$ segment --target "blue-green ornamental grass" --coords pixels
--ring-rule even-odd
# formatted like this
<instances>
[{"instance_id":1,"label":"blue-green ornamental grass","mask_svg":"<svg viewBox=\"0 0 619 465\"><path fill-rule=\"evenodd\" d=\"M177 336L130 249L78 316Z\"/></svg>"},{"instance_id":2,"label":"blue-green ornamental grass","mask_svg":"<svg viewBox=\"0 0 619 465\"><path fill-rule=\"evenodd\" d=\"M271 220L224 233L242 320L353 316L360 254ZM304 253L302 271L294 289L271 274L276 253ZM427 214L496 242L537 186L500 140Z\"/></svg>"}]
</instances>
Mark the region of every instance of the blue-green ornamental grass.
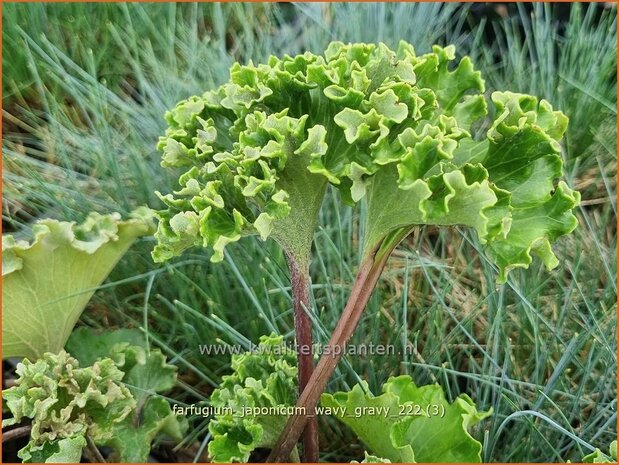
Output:
<instances>
[{"instance_id":1,"label":"blue-green ornamental grass","mask_svg":"<svg viewBox=\"0 0 619 465\"><path fill-rule=\"evenodd\" d=\"M484 93L484 81L467 56L455 63L455 47L434 47L431 53L417 56L411 44L401 41L396 52L381 44L331 42L322 56L307 52L298 56L270 57L267 64L232 65L229 83L181 102L165 116L169 126L158 146L163 152L162 166L181 170L177 190L158 195L168 208L157 212L158 223L154 261L163 262L196 245L212 249L211 262L223 261L226 246L250 234L273 239L284 249L291 272L298 344L311 343L311 328L304 327L303 306L307 305L308 271L312 242L327 184L337 187L343 200L353 207L363 201L367 209L358 275L341 318L329 344L343 347L351 336L390 253L418 225L467 226L475 231L489 259L497 265L497 283L505 283L510 269L528 267L537 255L550 271L559 264L551 244L576 228L578 221L572 212L581 199L563 180L560 142L569 119L543 99L507 91L492 93L489 103ZM313 409L340 357L323 356L313 373L299 374L301 394L297 406ZM269 459L275 461L288 461L309 418L292 415ZM316 460L317 450L311 450L310 461ZM485 131L480 129L490 113Z\"/></svg>"},{"instance_id":2,"label":"blue-green ornamental grass","mask_svg":"<svg viewBox=\"0 0 619 465\"><path fill-rule=\"evenodd\" d=\"M466 392L480 410L494 413L469 431L483 446L483 462L603 461L616 434L616 22L616 4L511 4L505 17L488 18L471 3L391 3L199 4L119 4L100 5L8 4L3 7L3 42L13 50L3 68L3 167L3 227L21 241L39 218L81 222L92 212L128 214L141 204L161 208L153 191L177 191L178 169L162 168L154 143L167 127L162 115L178 101L228 82L232 63L266 63L270 54L323 53L330 41L386 43L393 51L404 38L419 52L430 52L432 43L455 44L458 58L467 55L484 76L489 116L475 125L474 139L483 139L494 115L490 93L507 89L543 98L570 117L561 145L566 182L583 196L575 211L580 227L552 246L561 264L550 274L536 258L528 269L511 270L506 285L494 286L497 270L471 227L417 227L391 256L350 344L391 344L403 356L344 357L331 378L326 392L348 394L362 380L368 382L367 398L380 397L387 378L410 375L418 387L439 383L450 403ZM224 263L207 264L212 249L196 247L162 266L152 265L152 235L139 238L96 292L77 323L109 332L110 328L141 328L153 348L159 348L179 370L177 385L166 397L178 407L208 404L222 377L234 372L229 354L204 356L197 348L209 343L249 347L271 331L292 342L292 307L283 254L275 241L250 238L226 247ZM325 344L346 303L361 256L367 207L364 199L357 208L347 208L335 186L328 186L312 244L312 322L315 341ZM321 461L384 461L352 427L326 415L321 418ZM169 440L153 442L152 458L209 461L210 419L185 411L191 425L175 453ZM55 453L67 450L75 441L64 440ZM262 461L265 451L256 451L249 459ZM80 369L93 364L79 357Z\"/></svg>"}]
</instances>

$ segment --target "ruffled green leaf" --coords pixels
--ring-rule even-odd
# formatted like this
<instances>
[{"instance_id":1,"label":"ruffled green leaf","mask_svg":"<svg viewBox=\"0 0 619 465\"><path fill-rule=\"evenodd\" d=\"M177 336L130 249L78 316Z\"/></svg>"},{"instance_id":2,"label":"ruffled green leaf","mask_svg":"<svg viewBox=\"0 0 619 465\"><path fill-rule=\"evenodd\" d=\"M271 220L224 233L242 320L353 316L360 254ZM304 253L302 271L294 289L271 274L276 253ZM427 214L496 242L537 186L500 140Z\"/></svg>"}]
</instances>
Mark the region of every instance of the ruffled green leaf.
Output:
<instances>
[{"instance_id":1,"label":"ruffled green leaf","mask_svg":"<svg viewBox=\"0 0 619 465\"><path fill-rule=\"evenodd\" d=\"M433 46L433 53L420 56L414 67L420 87L426 87L435 91L440 110L445 114L450 115L455 106L459 103L467 92L475 91L484 92L484 82L479 71L475 71L469 58L465 57L460 61L453 71L449 71L450 63L456 59L455 47L451 45L444 48L437 46Z\"/></svg>"},{"instance_id":2,"label":"ruffled green leaf","mask_svg":"<svg viewBox=\"0 0 619 465\"><path fill-rule=\"evenodd\" d=\"M173 194L158 195L168 208L157 212L159 226L155 236L159 241L152 255L157 262L167 260L193 246L200 245L213 249L212 262L222 261L225 247L246 235L259 234L265 240L277 229L277 221L288 216L291 210L290 204L311 206L309 225L313 225L312 218L316 216L320 204L315 205L315 192L323 193L326 181L306 170L296 182L302 184L298 190L293 184L300 164L304 169L313 157L319 156L327 150L323 128L317 125L306 129L307 115L297 118L289 117L287 107L274 114L258 111L248 112L246 106L234 107L240 112L232 130L238 132L238 140L224 151L208 142L217 139L213 117L209 115L210 108L205 107L203 118L197 115L194 119L208 122L209 134L199 140L200 146L191 148L200 155L194 158L190 168L179 179L182 188ZM176 128L168 130L168 138L159 143L164 151L164 165L168 164L167 146L177 147L178 139L187 139ZM306 236L300 223L295 230L300 234L280 234L285 246L287 238ZM191 122L182 130L191 136L196 123ZM245 77L252 80L258 77Z\"/></svg>"},{"instance_id":3,"label":"ruffled green leaf","mask_svg":"<svg viewBox=\"0 0 619 465\"><path fill-rule=\"evenodd\" d=\"M147 461L154 440L166 435L179 443L188 426L185 418L174 415L168 401L156 394L168 392L176 383L177 367L166 363L166 358L158 349L147 351L143 334L136 330L123 329L109 332L97 333L85 328L80 328L71 335L67 345L81 364L93 363L106 357L113 360L115 364L124 374L122 381L135 399L136 407L124 420L115 425L111 436L93 437L96 443L113 447L116 452L115 459L120 462L134 463Z\"/></svg>"},{"instance_id":4,"label":"ruffled green leaf","mask_svg":"<svg viewBox=\"0 0 619 465\"><path fill-rule=\"evenodd\" d=\"M437 125L425 125L421 131L408 128L399 137L392 153L402 154L398 161L391 159L366 182L368 203L366 251L371 251L390 233L423 224L468 226L475 229L489 256L499 267L498 282L504 282L510 269L517 267L527 268L536 254L550 270L559 264L550 246L561 236L569 233L578 225L572 210L578 205L580 196L561 181L562 169L558 140L564 132L567 121L564 115L553 110L548 103L526 95L510 93L494 93L493 98L497 113L485 140L475 141L465 129L459 128L457 118L440 116ZM396 182L393 164L397 167L398 177Z\"/></svg>"},{"instance_id":5,"label":"ruffled green leaf","mask_svg":"<svg viewBox=\"0 0 619 465\"><path fill-rule=\"evenodd\" d=\"M161 197L168 208L159 212L158 244L153 254L156 261L166 260L191 247L201 245L213 249L213 261L221 260L226 245L252 233L274 238L291 254L306 260L327 182L337 187L346 203L368 202L366 254L371 254L386 237L405 233L418 224L473 227L499 269L499 282L504 282L509 269L528 266L537 254L550 269L558 263L551 250L554 241L577 226L572 211L580 197L563 183L559 141L567 126L567 118L544 101L527 95L504 92L493 93L494 117L484 137L474 137L474 126L488 114L483 78L467 56L457 60L455 47L433 47L432 52L418 56L411 45L401 41L396 52L383 45L331 43L322 56L307 53L294 57L270 58L267 64L233 65L230 82L211 92L181 102L167 117L170 127L158 146L164 151L162 164L186 169L179 179L181 190Z\"/></svg>"},{"instance_id":6,"label":"ruffled green leaf","mask_svg":"<svg viewBox=\"0 0 619 465\"><path fill-rule=\"evenodd\" d=\"M252 451L258 447L267 448L273 447L287 420L287 415L253 415L243 416L242 411L247 408L293 406L296 402L297 392L296 377L297 373L295 352L286 346L281 336L261 336L260 343L254 351L232 356L232 374L223 377L222 383L211 395L211 406L223 413L216 414L209 424L209 430L213 437L208 447L211 460L215 462L247 462Z\"/></svg>"},{"instance_id":7,"label":"ruffled green leaf","mask_svg":"<svg viewBox=\"0 0 619 465\"><path fill-rule=\"evenodd\" d=\"M33 445L31 442L25 447L18 452L18 456L22 459L23 463L78 463L81 461L82 451L86 444L86 440L84 436L75 436L77 437L66 438L53 441L46 441L41 445Z\"/></svg>"},{"instance_id":8,"label":"ruffled green leaf","mask_svg":"<svg viewBox=\"0 0 619 465\"><path fill-rule=\"evenodd\" d=\"M44 457L49 460L54 456L58 458L67 453L77 454L77 446L84 443L78 438L90 437L96 441L105 441L113 437L115 428L130 416L136 405L134 398L121 381L124 375L109 358L102 359L87 367L81 367L75 359L62 350L59 354L46 353L34 363L26 359L16 367L18 378L15 386L3 391L3 402L13 416L3 422L3 426L19 423L26 417L32 420L31 437L27 447L20 452L20 458L34 461Z\"/></svg>"},{"instance_id":9,"label":"ruffled green leaf","mask_svg":"<svg viewBox=\"0 0 619 465\"><path fill-rule=\"evenodd\" d=\"M96 289L103 281L137 237L152 233L151 216L148 209L138 209L130 220L121 221L119 214L103 215L93 213L81 224L46 219L38 221L33 227L34 242L16 240L11 236L3 236L2 337L3 357L23 356L34 360L46 352L59 352L64 346L77 320Z\"/></svg>"},{"instance_id":10,"label":"ruffled green leaf","mask_svg":"<svg viewBox=\"0 0 619 465\"><path fill-rule=\"evenodd\" d=\"M578 223L572 211L580 202L580 194L572 190L562 181L556 182L562 175L562 164L560 156L560 146L557 141L564 133L568 120L562 113L553 111L551 106L543 100L538 104L537 99L531 96L506 92L493 94L492 98L496 108L496 118L488 133L487 142L475 152L475 161L483 163L491 179L497 187L509 192L510 226L507 235L498 236L488 246L488 254L499 267L499 282L505 281L507 272L516 267L527 268L532 261L532 254L537 255L550 270L559 264L550 245L561 236L569 233L575 229Z\"/></svg>"},{"instance_id":11,"label":"ruffled green leaf","mask_svg":"<svg viewBox=\"0 0 619 465\"><path fill-rule=\"evenodd\" d=\"M337 412L337 418L353 430L374 454L394 462L406 463L421 462L455 462L466 463L481 462L481 444L470 435L469 429L477 423L491 414L491 412L478 412L472 400L467 395L461 395L452 404L447 401L439 385L416 386L409 376L391 377L383 386L383 394L375 397L369 393L367 384L357 385L349 392L322 395L321 402L324 407L330 407Z\"/></svg>"},{"instance_id":12,"label":"ruffled green leaf","mask_svg":"<svg viewBox=\"0 0 619 465\"><path fill-rule=\"evenodd\" d=\"M355 461L351 461L351 463L392 463L390 460L372 455L365 451L364 454L364 459L360 462Z\"/></svg>"},{"instance_id":13,"label":"ruffled green leaf","mask_svg":"<svg viewBox=\"0 0 619 465\"><path fill-rule=\"evenodd\" d=\"M617 463L617 442L616 440L610 443L608 455L604 453L599 449L596 448L593 452L583 457L582 462L585 463Z\"/></svg>"}]
</instances>

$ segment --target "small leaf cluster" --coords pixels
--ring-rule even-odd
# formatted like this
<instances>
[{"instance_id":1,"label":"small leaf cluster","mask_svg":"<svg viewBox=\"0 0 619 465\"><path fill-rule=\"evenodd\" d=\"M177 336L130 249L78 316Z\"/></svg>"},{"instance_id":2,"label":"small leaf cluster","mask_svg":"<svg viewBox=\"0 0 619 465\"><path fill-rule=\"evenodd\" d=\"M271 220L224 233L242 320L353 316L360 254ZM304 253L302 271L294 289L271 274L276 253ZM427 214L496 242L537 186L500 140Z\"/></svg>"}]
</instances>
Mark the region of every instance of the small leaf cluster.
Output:
<instances>
[{"instance_id":1,"label":"small leaf cluster","mask_svg":"<svg viewBox=\"0 0 619 465\"><path fill-rule=\"evenodd\" d=\"M283 337L273 335L260 337L260 343L254 351L232 356L232 374L223 377L222 383L212 394L210 400L211 406L220 411L209 423L209 430L213 437L208 447L211 460L215 462L247 462L252 451L259 447L272 449L288 418L286 415L264 415L242 416L241 411L246 408L263 407L293 406L296 402L297 394L297 365L295 352L285 344Z\"/></svg>"},{"instance_id":2,"label":"small leaf cluster","mask_svg":"<svg viewBox=\"0 0 619 465\"><path fill-rule=\"evenodd\" d=\"M165 356L158 350L148 351L143 346L138 333L128 330L113 331L97 335L83 328L73 333L67 345L73 355L63 351L57 354L46 353L35 362L25 360L17 366L18 379L15 386L3 391L3 397L13 417L3 422L3 427L18 423L27 418L32 419L32 430L29 444L17 454L25 462L39 462L54 461L79 462L87 437L99 446L111 446L114 450L113 458L120 462L147 462L153 441L158 437L167 436L180 441L187 425L174 415L167 400L155 394L170 390L176 384L176 367L166 363Z\"/></svg>"},{"instance_id":3,"label":"small leaf cluster","mask_svg":"<svg viewBox=\"0 0 619 465\"><path fill-rule=\"evenodd\" d=\"M71 440L75 444L86 445L86 436L105 441L113 438L115 427L124 421L136 407L136 403L128 388L121 381L124 375L111 359L103 359L87 367L80 367L78 361L62 350L59 354L46 353L35 362L25 360L17 366L18 379L15 386L3 391L3 397L5 404L12 414L12 418L3 421L3 427L18 423L27 418L32 419L32 429L29 443L17 453L24 462L33 462L47 454L53 455L62 448L61 440ZM72 451L76 454L71 461L80 462L81 448Z\"/></svg>"}]
</instances>

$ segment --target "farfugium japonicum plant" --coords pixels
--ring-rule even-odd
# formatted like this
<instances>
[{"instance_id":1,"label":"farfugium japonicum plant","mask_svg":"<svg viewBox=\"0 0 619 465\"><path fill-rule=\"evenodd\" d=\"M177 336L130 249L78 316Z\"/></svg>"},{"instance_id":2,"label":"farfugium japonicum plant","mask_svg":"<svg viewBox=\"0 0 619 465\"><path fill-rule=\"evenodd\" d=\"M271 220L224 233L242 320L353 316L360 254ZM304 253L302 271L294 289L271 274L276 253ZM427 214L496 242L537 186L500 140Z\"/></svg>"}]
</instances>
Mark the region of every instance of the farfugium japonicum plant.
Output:
<instances>
[{"instance_id":1,"label":"farfugium japonicum plant","mask_svg":"<svg viewBox=\"0 0 619 465\"><path fill-rule=\"evenodd\" d=\"M196 245L212 249L212 262L221 261L226 246L250 234L273 239L283 248L291 270L297 345L311 345L308 268L313 234L327 184L333 185L348 204L367 203L364 245L355 284L329 345L343 347L350 338L388 258L398 243L419 225L462 226L474 229L490 260L496 264L498 284L506 281L509 270L528 267L536 255L550 270L559 264L551 244L578 225L572 211L581 197L562 181L561 140L569 119L537 97L504 91L485 96L484 81L467 56L457 62L455 48L434 46L432 52L418 56L411 45L402 41L395 52L384 45L332 42L322 56L307 52L298 56L271 57L266 64L232 65L229 81L218 88L183 101L166 115L169 128L158 144L163 153L163 166L182 170L176 191L160 196L167 208L158 212L159 221L153 258L161 263ZM314 371L312 356L299 354L299 406L314 407L343 351L334 350L320 359ZM304 416L291 416L269 460L286 461L304 429L304 460L317 461L316 423Z\"/></svg>"}]
</instances>

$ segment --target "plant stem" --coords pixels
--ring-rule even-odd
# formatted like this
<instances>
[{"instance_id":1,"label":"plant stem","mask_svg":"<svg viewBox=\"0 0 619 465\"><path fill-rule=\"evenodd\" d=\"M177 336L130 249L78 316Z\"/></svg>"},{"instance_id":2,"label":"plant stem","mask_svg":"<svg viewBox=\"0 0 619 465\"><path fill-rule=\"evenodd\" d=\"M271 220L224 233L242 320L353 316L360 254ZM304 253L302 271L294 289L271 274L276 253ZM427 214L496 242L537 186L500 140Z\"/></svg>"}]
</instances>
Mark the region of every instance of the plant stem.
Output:
<instances>
[{"instance_id":1,"label":"plant stem","mask_svg":"<svg viewBox=\"0 0 619 465\"><path fill-rule=\"evenodd\" d=\"M296 405L299 411L305 411L306 415L292 415L288 421L266 463L274 463L287 461L299 437L310 418L315 419L314 411L319 399L344 352L347 344L357 326L361 316L386 263L392 251L408 231L399 231L384 240L382 244L371 253L362 262L346 306L330 339L327 347L305 388L302 392Z\"/></svg>"},{"instance_id":2,"label":"plant stem","mask_svg":"<svg viewBox=\"0 0 619 465\"><path fill-rule=\"evenodd\" d=\"M26 426L21 426L7 431L2 433L2 443L30 434L33 425L24 425Z\"/></svg>"},{"instance_id":3,"label":"plant stem","mask_svg":"<svg viewBox=\"0 0 619 465\"><path fill-rule=\"evenodd\" d=\"M305 390L314 370L312 336L312 322L309 314L310 304L310 280L307 262L302 263L288 253L287 258L291 276L291 284L293 300L294 320L297 349L296 347L298 363L298 377L299 395ZM303 451L302 462L319 462L319 443L317 417L313 416L308 421L302 434Z\"/></svg>"},{"instance_id":4,"label":"plant stem","mask_svg":"<svg viewBox=\"0 0 619 465\"><path fill-rule=\"evenodd\" d=\"M106 463L106 461L102 455L92 439L87 435L86 436L87 445L86 450L91 455L92 455L91 459L98 463Z\"/></svg>"}]
</instances>

